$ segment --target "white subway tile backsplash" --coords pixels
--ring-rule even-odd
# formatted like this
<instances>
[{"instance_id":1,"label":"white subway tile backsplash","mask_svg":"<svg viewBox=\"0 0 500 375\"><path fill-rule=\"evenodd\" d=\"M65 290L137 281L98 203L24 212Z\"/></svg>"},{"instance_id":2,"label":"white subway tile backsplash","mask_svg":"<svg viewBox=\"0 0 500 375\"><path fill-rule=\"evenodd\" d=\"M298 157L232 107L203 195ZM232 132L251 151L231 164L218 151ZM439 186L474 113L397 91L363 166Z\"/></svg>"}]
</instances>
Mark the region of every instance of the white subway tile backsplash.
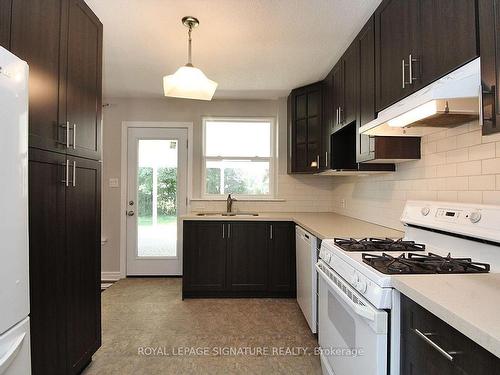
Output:
<instances>
[{"instance_id":1,"label":"white subway tile backsplash","mask_svg":"<svg viewBox=\"0 0 500 375\"><path fill-rule=\"evenodd\" d=\"M500 205L500 191L483 191L483 203L485 204L489 204Z\"/></svg>"},{"instance_id":2,"label":"white subway tile backsplash","mask_svg":"<svg viewBox=\"0 0 500 375\"><path fill-rule=\"evenodd\" d=\"M495 190L496 186L496 179L494 175L480 175L476 176L470 176L469 179L469 190L473 191L478 190L476 191L491 190Z\"/></svg>"},{"instance_id":3,"label":"white subway tile backsplash","mask_svg":"<svg viewBox=\"0 0 500 375\"><path fill-rule=\"evenodd\" d=\"M500 174L500 158L496 158L494 159L490 159L482 160L482 174Z\"/></svg>"},{"instance_id":4,"label":"white subway tile backsplash","mask_svg":"<svg viewBox=\"0 0 500 375\"><path fill-rule=\"evenodd\" d=\"M485 143L479 145L473 146L468 149L469 160L479 160L493 158L495 157L495 144L493 143Z\"/></svg>"},{"instance_id":5,"label":"white subway tile backsplash","mask_svg":"<svg viewBox=\"0 0 500 375\"><path fill-rule=\"evenodd\" d=\"M458 163L456 167L456 172L457 176L466 176L477 175L481 174L481 161L479 160L472 160L474 161L469 161L461 163Z\"/></svg>"},{"instance_id":6,"label":"white subway tile backsplash","mask_svg":"<svg viewBox=\"0 0 500 375\"><path fill-rule=\"evenodd\" d=\"M480 129L479 129L468 133L459 135L457 137L456 144L457 148L462 148L472 146L477 144L481 144L482 140L482 134Z\"/></svg>"}]
</instances>

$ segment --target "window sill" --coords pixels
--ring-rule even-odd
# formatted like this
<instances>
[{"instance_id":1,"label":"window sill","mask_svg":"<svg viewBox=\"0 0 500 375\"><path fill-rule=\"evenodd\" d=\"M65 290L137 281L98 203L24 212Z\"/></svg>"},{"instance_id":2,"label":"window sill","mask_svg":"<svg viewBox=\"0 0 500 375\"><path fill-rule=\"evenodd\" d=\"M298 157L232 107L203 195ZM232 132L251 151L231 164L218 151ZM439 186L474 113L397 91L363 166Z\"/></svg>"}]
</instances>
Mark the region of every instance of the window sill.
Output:
<instances>
[{"instance_id":1,"label":"window sill","mask_svg":"<svg viewBox=\"0 0 500 375\"><path fill-rule=\"evenodd\" d=\"M257 198L259 197L253 198L246 197L244 198L236 198L236 201L243 202L283 202L287 201L285 199L275 198ZM220 201L222 202L227 200L227 198L218 198L213 197L215 198L192 198L189 200L194 202L198 201Z\"/></svg>"}]
</instances>

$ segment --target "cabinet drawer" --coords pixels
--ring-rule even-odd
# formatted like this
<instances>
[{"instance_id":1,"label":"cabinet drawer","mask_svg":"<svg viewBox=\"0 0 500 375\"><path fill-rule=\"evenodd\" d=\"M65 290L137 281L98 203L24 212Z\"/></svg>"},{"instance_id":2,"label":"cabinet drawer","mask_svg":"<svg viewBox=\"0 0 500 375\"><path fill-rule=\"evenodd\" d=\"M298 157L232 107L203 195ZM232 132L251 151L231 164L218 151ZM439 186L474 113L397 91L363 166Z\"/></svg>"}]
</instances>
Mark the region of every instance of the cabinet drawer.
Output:
<instances>
[{"instance_id":1,"label":"cabinet drawer","mask_svg":"<svg viewBox=\"0 0 500 375\"><path fill-rule=\"evenodd\" d=\"M437 317L410 299L402 295L401 346L401 360L402 374L415 374L424 373L429 375L436 374L472 374L476 375L487 374L500 374L500 360L495 356Z\"/></svg>"}]
</instances>

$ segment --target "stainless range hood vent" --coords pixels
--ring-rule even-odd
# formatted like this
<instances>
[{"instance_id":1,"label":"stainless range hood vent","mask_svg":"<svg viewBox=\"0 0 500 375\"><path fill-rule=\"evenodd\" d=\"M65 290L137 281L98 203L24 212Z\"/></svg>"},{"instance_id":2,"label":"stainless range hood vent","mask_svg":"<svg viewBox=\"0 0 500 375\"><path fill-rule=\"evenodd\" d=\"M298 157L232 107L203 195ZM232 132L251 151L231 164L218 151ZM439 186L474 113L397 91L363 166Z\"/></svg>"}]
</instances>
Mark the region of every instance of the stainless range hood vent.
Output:
<instances>
[{"instance_id":1,"label":"stainless range hood vent","mask_svg":"<svg viewBox=\"0 0 500 375\"><path fill-rule=\"evenodd\" d=\"M378 114L377 118L360 128L360 133L368 135L393 136L421 136L448 128L457 126L478 119L480 112L480 59L478 58L382 111Z\"/></svg>"}]
</instances>

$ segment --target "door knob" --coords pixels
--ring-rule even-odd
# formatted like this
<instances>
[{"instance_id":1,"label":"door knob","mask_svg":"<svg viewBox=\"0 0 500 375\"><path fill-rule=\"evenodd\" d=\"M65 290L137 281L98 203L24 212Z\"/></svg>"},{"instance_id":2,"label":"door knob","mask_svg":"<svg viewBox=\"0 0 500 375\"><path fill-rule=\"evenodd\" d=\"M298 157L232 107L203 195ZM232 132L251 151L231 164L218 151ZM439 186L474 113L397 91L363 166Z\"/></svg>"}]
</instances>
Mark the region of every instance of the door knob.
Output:
<instances>
[{"instance_id":1,"label":"door knob","mask_svg":"<svg viewBox=\"0 0 500 375\"><path fill-rule=\"evenodd\" d=\"M135 212L133 211L127 211L127 215L130 216L134 216Z\"/></svg>"}]
</instances>

